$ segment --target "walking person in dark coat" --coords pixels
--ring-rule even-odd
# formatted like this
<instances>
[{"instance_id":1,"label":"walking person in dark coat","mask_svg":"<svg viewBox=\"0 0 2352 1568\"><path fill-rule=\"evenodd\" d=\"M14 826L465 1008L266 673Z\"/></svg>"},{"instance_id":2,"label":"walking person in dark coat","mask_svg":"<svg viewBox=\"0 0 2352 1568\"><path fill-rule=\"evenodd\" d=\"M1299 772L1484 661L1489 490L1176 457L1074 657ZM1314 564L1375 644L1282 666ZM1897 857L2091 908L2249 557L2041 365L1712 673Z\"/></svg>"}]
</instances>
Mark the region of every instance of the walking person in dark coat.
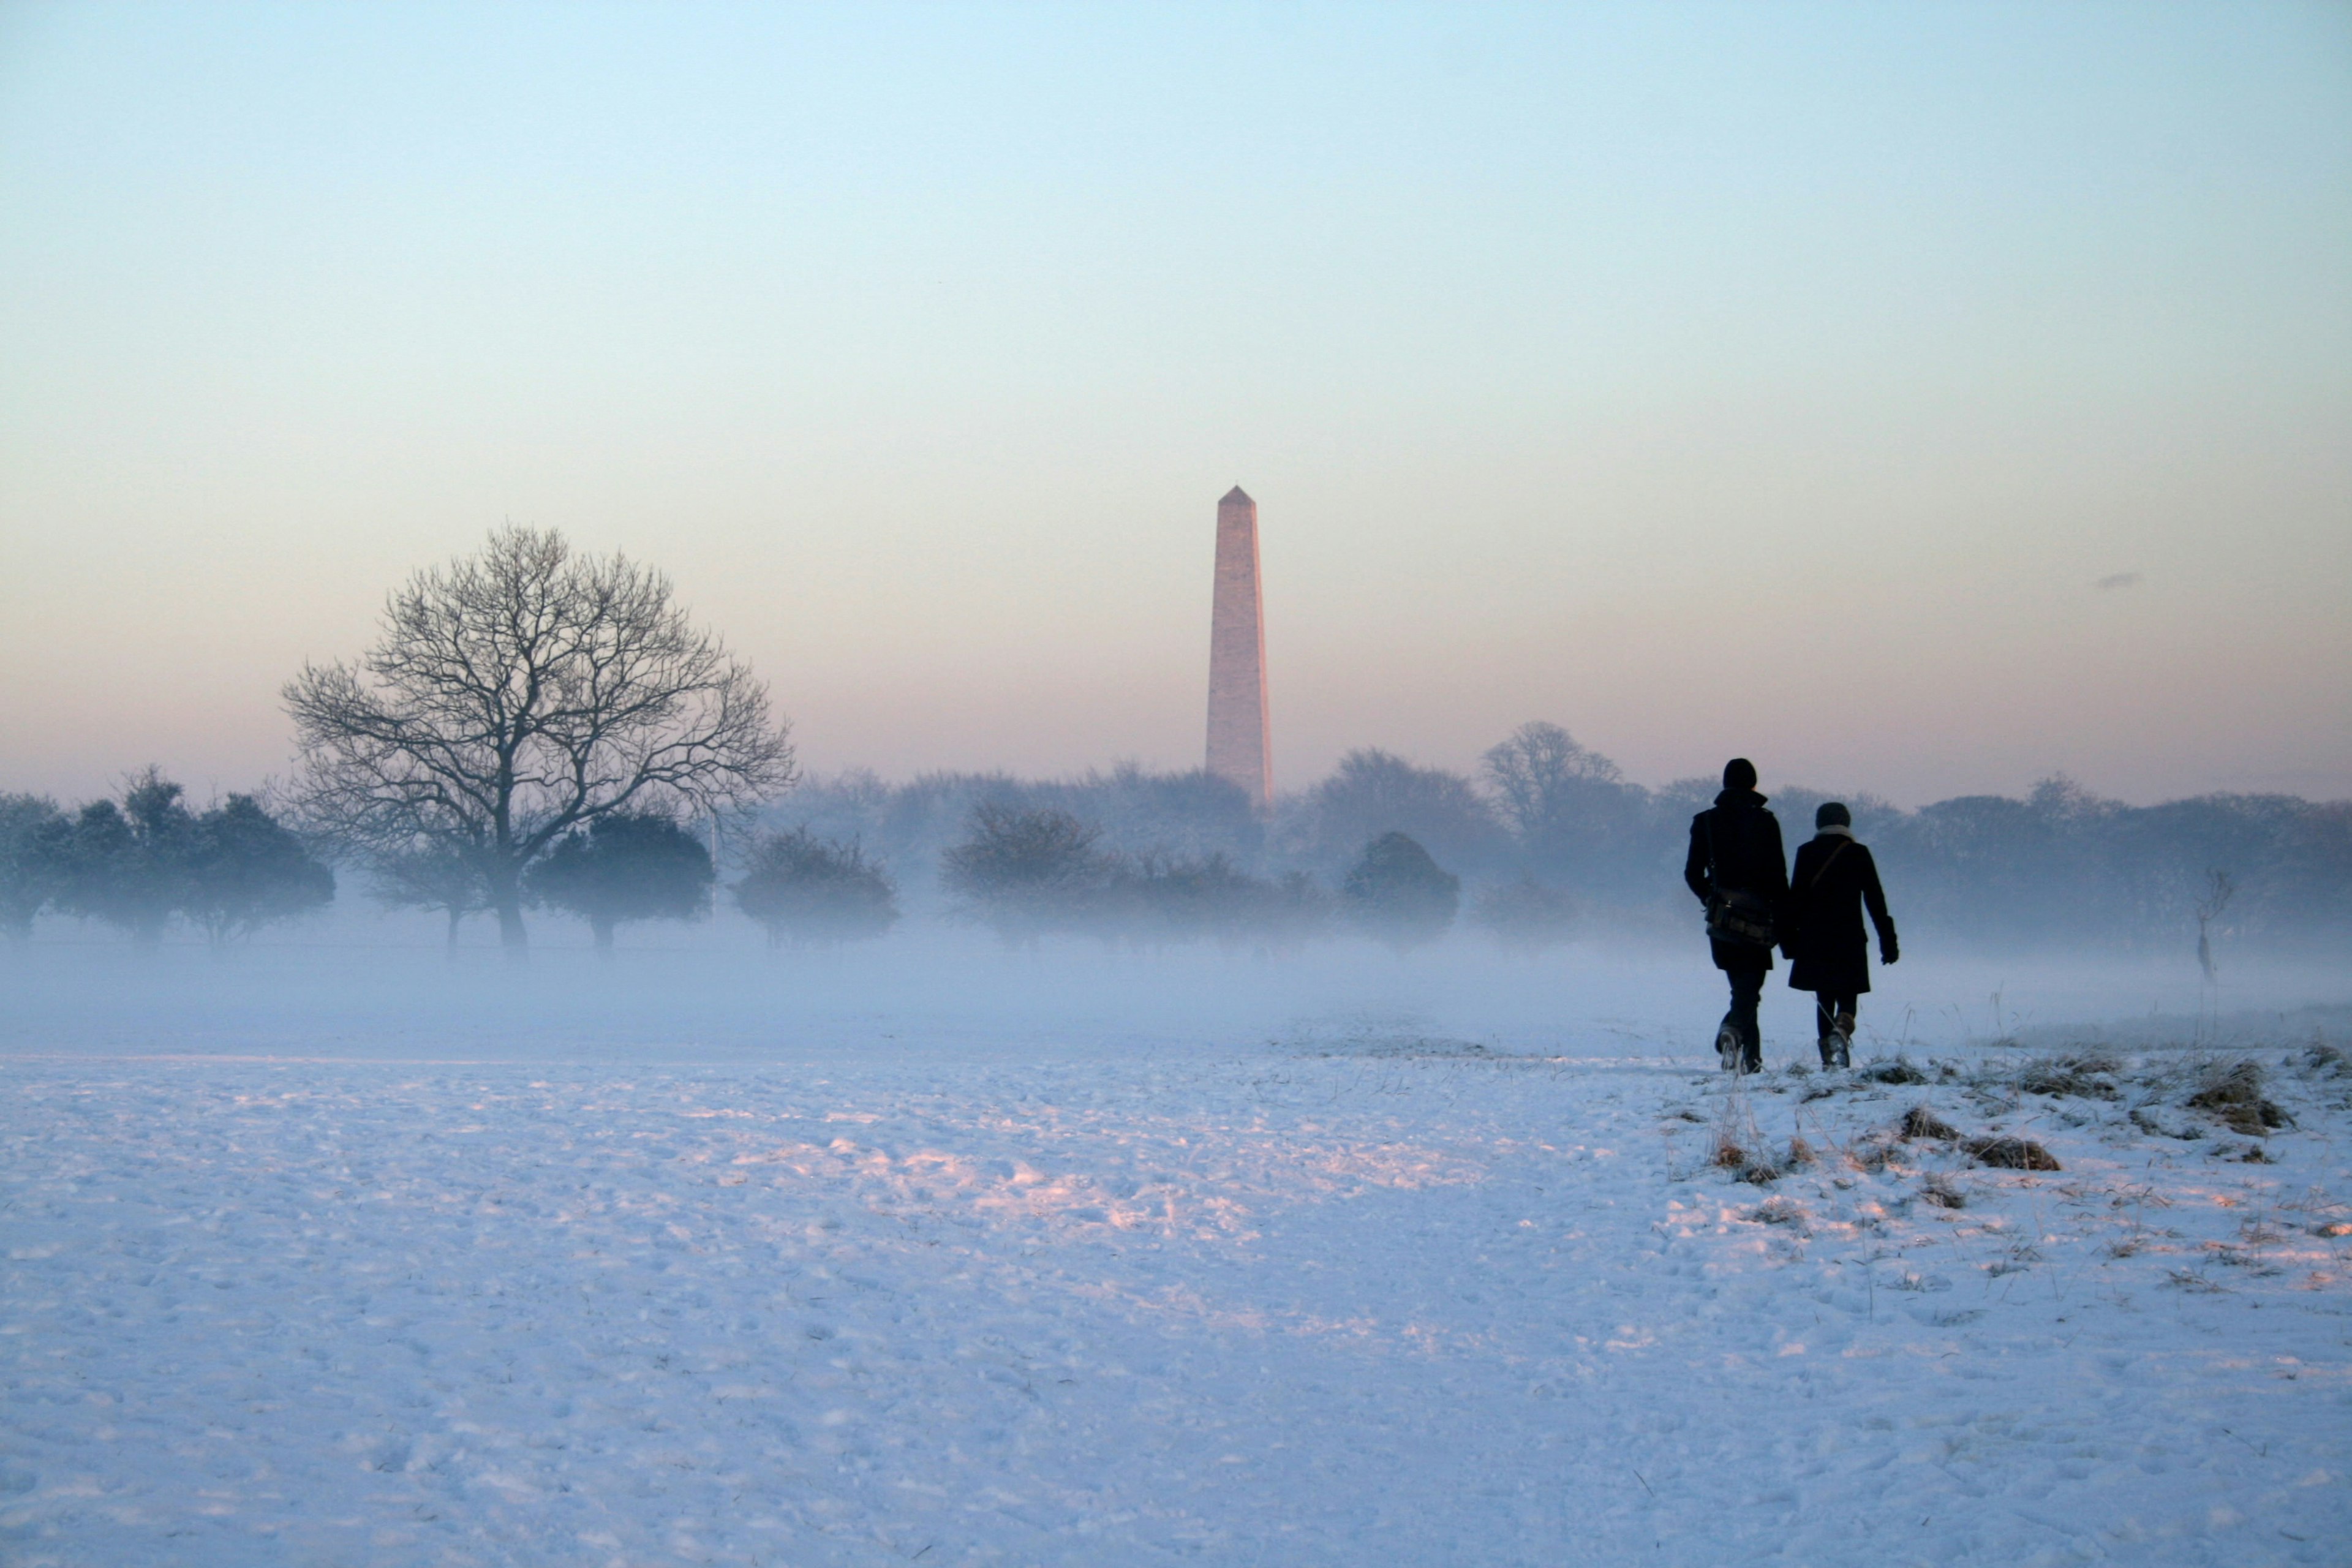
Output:
<instances>
[{"instance_id":1,"label":"walking person in dark coat","mask_svg":"<svg viewBox=\"0 0 2352 1568\"><path fill-rule=\"evenodd\" d=\"M1725 766L1724 785L1713 807L1694 816L1685 873L1686 885L1708 910L1707 927L1714 963L1728 978L1732 1003L1718 1030L1716 1046L1724 1069L1754 1072L1762 1067L1758 1008L1790 887L1779 823L1756 788L1758 774L1751 762L1737 757Z\"/></svg>"},{"instance_id":2,"label":"walking person in dark coat","mask_svg":"<svg viewBox=\"0 0 2352 1568\"><path fill-rule=\"evenodd\" d=\"M1878 936L1882 963L1892 965L1899 957L1898 942L1870 850L1853 837L1850 811L1843 804L1832 802L1816 811L1816 837L1797 849L1783 950L1792 960L1790 986L1816 994L1820 1054L1823 1067L1849 1068L1859 995L1871 990L1863 914L1865 908Z\"/></svg>"}]
</instances>

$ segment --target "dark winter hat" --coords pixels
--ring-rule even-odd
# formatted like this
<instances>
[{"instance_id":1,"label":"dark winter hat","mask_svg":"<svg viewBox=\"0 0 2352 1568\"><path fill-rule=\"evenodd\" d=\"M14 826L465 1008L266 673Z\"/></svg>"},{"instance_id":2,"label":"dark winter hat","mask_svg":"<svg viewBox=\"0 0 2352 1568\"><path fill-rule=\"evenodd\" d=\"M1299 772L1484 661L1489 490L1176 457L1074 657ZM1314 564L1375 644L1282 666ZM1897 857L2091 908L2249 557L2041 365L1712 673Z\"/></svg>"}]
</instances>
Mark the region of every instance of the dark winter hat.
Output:
<instances>
[{"instance_id":1,"label":"dark winter hat","mask_svg":"<svg viewBox=\"0 0 2352 1568\"><path fill-rule=\"evenodd\" d=\"M1740 789L1752 789L1756 787L1759 775L1753 763L1746 758L1734 758L1726 764L1723 774L1724 784L1727 788Z\"/></svg>"},{"instance_id":2,"label":"dark winter hat","mask_svg":"<svg viewBox=\"0 0 2352 1568\"><path fill-rule=\"evenodd\" d=\"M1851 813L1845 804L1835 802L1827 802L1818 807L1815 814L1815 825L1817 829L1832 826L1850 826L1852 822Z\"/></svg>"}]
</instances>

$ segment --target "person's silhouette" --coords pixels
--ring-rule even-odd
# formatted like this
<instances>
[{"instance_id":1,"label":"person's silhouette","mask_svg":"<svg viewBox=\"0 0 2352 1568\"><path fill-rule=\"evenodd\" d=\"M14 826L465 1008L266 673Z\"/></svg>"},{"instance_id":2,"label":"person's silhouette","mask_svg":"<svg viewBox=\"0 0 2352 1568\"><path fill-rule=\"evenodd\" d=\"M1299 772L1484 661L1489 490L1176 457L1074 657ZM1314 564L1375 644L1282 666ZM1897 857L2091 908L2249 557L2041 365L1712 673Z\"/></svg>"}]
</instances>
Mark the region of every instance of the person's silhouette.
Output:
<instances>
[{"instance_id":1,"label":"person's silhouette","mask_svg":"<svg viewBox=\"0 0 2352 1568\"><path fill-rule=\"evenodd\" d=\"M1756 1071L1761 1068L1761 1048L1758 1008L1790 889L1779 823L1756 788L1758 773L1749 760L1735 757L1723 770L1724 785L1713 807L1694 816L1685 874L1686 884L1706 908L1713 962L1730 981L1731 1005L1718 1029L1716 1047L1726 1070Z\"/></svg>"},{"instance_id":2,"label":"person's silhouette","mask_svg":"<svg viewBox=\"0 0 2352 1568\"><path fill-rule=\"evenodd\" d=\"M1853 837L1850 811L1843 803L1825 803L1816 811L1816 837L1798 848L1781 949L1791 959L1790 987L1816 994L1819 1047L1823 1067L1849 1068L1859 995L1871 990L1863 911L1865 908L1879 938L1882 964L1895 963L1900 951L1871 851Z\"/></svg>"}]
</instances>

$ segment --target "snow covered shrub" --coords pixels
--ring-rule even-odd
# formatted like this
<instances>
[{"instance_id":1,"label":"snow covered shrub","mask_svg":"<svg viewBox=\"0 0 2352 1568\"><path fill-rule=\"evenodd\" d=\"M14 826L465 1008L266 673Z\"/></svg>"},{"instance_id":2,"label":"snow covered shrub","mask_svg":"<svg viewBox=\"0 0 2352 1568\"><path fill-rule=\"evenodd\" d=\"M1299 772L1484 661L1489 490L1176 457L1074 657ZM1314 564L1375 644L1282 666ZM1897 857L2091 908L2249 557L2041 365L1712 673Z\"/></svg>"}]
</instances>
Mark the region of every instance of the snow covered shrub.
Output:
<instances>
[{"instance_id":1,"label":"snow covered shrub","mask_svg":"<svg viewBox=\"0 0 2352 1568\"><path fill-rule=\"evenodd\" d=\"M872 938L884 934L899 918L895 885L884 868L866 857L858 842L820 837L803 826L788 833L762 835L752 843L747 873L731 886L734 897L744 912L765 928L772 946L788 941L795 945Z\"/></svg>"},{"instance_id":2,"label":"snow covered shrub","mask_svg":"<svg viewBox=\"0 0 2352 1568\"><path fill-rule=\"evenodd\" d=\"M1401 950L1436 940L1452 925L1459 906L1460 879L1440 868L1419 843L1402 832L1389 832L1370 841L1342 883L1341 892L1352 919L1363 929Z\"/></svg>"}]
</instances>

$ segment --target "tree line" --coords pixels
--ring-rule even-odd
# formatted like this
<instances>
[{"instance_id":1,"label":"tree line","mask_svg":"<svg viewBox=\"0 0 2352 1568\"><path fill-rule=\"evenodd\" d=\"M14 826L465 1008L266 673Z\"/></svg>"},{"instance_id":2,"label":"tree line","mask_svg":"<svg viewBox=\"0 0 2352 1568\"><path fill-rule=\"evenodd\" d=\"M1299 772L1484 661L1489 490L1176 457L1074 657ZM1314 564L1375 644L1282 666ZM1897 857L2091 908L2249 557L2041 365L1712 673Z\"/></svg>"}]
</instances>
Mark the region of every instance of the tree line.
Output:
<instances>
[{"instance_id":1,"label":"tree line","mask_svg":"<svg viewBox=\"0 0 2352 1568\"><path fill-rule=\"evenodd\" d=\"M1692 816L1713 802L1713 776L1643 787L1555 723L1527 723L1484 753L1475 773L1424 766L1380 749L1349 752L1327 777L1257 816L1242 790L1205 773L1152 773L1131 766L1057 780L940 772L895 784L862 771L803 782L768 818L802 831L862 844L906 874L909 889L937 888L940 908L999 918L1021 901L1057 900L1059 926L1145 934L1195 927L1203 888L1223 931L1325 931L1358 923L1342 889L1372 841L1401 833L1461 884L1461 919L1507 945L1538 949L1587 931L1682 932L1692 915L1679 876ZM1907 811L1870 795L1786 786L1772 800L1793 837L1802 837L1819 803L1844 799L1911 930L1977 949L2060 944L2168 951L2210 929L2278 951L2336 951L2352 939L2352 802L2315 803L2284 795L2215 795L2140 807L2095 797L2062 777L2044 781L2024 797L1964 795ZM1057 818L1067 869L1011 902L984 895L962 869L984 811L1000 825L1012 813ZM1009 923L1039 926L1034 911Z\"/></svg>"},{"instance_id":2,"label":"tree line","mask_svg":"<svg viewBox=\"0 0 2352 1568\"><path fill-rule=\"evenodd\" d=\"M124 931L137 945L153 946L178 918L191 921L216 944L323 907L335 897L333 872L252 795L233 795L199 814L186 807L182 788L152 768L128 781L120 799L101 798L68 814L48 797L21 794L0 795L0 917L12 939L24 940L42 910L100 920Z\"/></svg>"},{"instance_id":3,"label":"tree line","mask_svg":"<svg viewBox=\"0 0 2352 1568\"><path fill-rule=\"evenodd\" d=\"M356 661L308 665L282 689L298 758L283 786L192 811L178 786L150 768L112 797L68 811L39 796L0 795L0 924L22 938L41 911L100 919L150 946L177 920L223 942L328 904L341 866L383 905L439 910L454 942L464 920L488 914L510 954L526 949L526 909L559 909L586 921L602 948L628 922L708 915L721 889L778 943L833 942L882 934L911 907L980 921L1019 941L1078 930L1145 944L1207 939L1281 948L1346 929L1408 946L1440 936L1463 916L1503 942L1535 949L1587 930L1678 930L1689 922L1678 875L1689 818L1713 799L1712 777L1644 788L1555 723L1526 723L1461 773L1366 748L1263 816L1234 784L1200 772L1159 773L1130 765L1056 781L939 772L894 785L867 772L799 779L786 724L746 665L688 618L662 574L621 556L583 556L552 531L503 528L477 554L418 573L388 597L375 644ZM1964 940L2150 944L2235 931L2276 945L2339 945L2352 934L2352 803L2221 795L2134 808L2052 779L2023 798L1962 796L1906 812L1866 795L1845 796L1910 928ZM1775 803L1801 828L1822 793L1784 788Z\"/></svg>"}]
</instances>

